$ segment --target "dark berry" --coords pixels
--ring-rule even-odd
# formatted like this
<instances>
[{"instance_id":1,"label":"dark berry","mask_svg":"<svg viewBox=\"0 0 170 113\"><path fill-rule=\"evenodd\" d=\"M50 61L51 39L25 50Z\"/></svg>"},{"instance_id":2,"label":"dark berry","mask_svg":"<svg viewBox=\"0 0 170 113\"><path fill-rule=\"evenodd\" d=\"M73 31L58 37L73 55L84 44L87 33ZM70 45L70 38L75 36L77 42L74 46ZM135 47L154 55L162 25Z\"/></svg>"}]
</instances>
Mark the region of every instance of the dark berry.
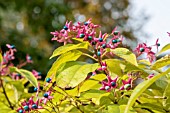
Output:
<instances>
[{"instance_id":1,"label":"dark berry","mask_svg":"<svg viewBox=\"0 0 170 113\"><path fill-rule=\"evenodd\" d=\"M106 48L106 44L102 44L102 48Z\"/></svg>"},{"instance_id":2,"label":"dark berry","mask_svg":"<svg viewBox=\"0 0 170 113\"><path fill-rule=\"evenodd\" d=\"M14 49L15 47L15 45L11 45L11 48Z\"/></svg>"},{"instance_id":3,"label":"dark berry","mask_svg":"<svg viewBox=\"0 0 170 113\"><path fill-rule=\"evenodd\" d=\"M37 109L37 105L35 104L33 104L32 107L33 109Z\"/></svg>"},{"instance_id":4,"label":"dark berry","mask_svg":"<svg viewBox=\"0 0 170 113\"><path fill-rule=\"evenodd\" d=\"M157 46L160 46L160 43L157 43Z\"/></svg>"},{"instance_id":5,"label":"dark berry","mask_svg":"<svg viewBox=\"0 0 170 113\"><path fill-rule=\"evenodd\" d=\"M102 42L104 40L101 38L99 38L99 41Z\"/></svg>"},{"instance_id":6,"label":"dark berry","mask_svg":"<svg viewBox=\"0 0 170 113\"><path fill-rule=\"evenodd\" d=\"M32 57L30 56L27 57L29 58L27 59L32 60Z\"/></svg>"},{"instance_id":7,"label":"dark berry","mask_svg":"<svg viewBox=\"0 0 170 113\"><path fill-rule=\"evenodd\" d=\"M80 38L84 38L86 36L84 34L80 34Z\"/></svg>"},{"instance_id":8,"label":"dark berry","mask_svg":"<svg viewBox=\"0 0 170 113\"><path fill-rule=\"evenodd\" d=\"M49 83L51 80L51 78L47 78L46 81L47 82Z\"/></svg>"},{"instance_id":9,"label":"dark berry","mask_svg":"<svg viewBox=\"0 0 170 113\"><path fill-rule=\"evenodd\" d=\"M120 32L116 31L115 30L114 35L118 35L118 33Z\"/></svg>"},{"instance_id":10,"label":"dark berry","mask_svg":"<svg viewBox=\"0 0 170 113\"><path fill-rule=\"evenodd\" d=\"M29 108L26 104L24 107L25 112L26 111L30 110L29 109Z\"/></svg>"},{"instance_id":11,"label":"dark berry","mask_svg":"<svg viewBox=\"0 0 170 113\"><path fill-rule=\"evenodd\" d=\"M99 50L97 53L97 56L101 56L101 52Z\"/></svg>"},{"instance_id":12,"label":"dark berry","mask_svg":"<svg viewBox=\"0 0 170 113\"><path fill-rule=\"evenodd\" d=\"M95 45L96 43L97 42L92 42L92 45Z\"/></svg>"},{"instance_id":13,"label":"dark berry","mask_svg":"<svg viewBox=\"0 0 170 113\"><path fill-rule=\"evenodd\" d=\"M88 36L88 40L92 40L92 36Z\"/></svg>"},{"instance_id":14,"label":"dark berry","mask_svg":"<svg viewBox=\"0 0 170 113\"><path fill-rule=\"evenodd\" d=\"M38 88L34 87L34 92L37 92L38 90Z\"/></svg>"},{"instance_id":15,"label":"dark berry","mask_svg":"<svg viewBox=\"0 0 170 113\"><path fill-rule=\"evenodd\" d=\"M84 22L84 26L85 24L87 27L88 23L89 22Z\"/></svg>"},{"instance_id":16,"label":"dark berry","mask_svg":"<svg viewBox=\"0 0 170 113\"><path fill-rule=\"evenodd\" d=\"M17 112L19 113L23 113L23 110L21 109Z\"/></svg>"},{"instance_id":17,"label":"dark berry","mask_svg":"<svg viewBox=\"0 0 170 113\"><path fill-rule=\"evenodd\" d=\"M45 98L48 98L48 94L46 92L44 95Z\"/></svg>"},{"instance_id":18,"label":"dark berry","mask_svg":"<svg viewBox=\"0 0 170 113\"><path fill-rule=\"evenodd\" d=\"M38 76L41 76L42 73L40 72L38 72Z\"/></svg>"},{"instance_id":19,"label":"dark berry","mask_svg":"<svg viewBox=\"0 0 170 113\"><path fill-rule=\"evenodd\" d=\"M144 52L145 49L144 48L140 48L140 52Z\"/></svg>"},{"instance_id":20,"label":"dark berry","mask_svg":"<svg viewBox=\"0 0 170 113\"><path fill-rule=\"evenodd\" d=\"M20 77L21 75L22 74L18 74L16 75Z\"/></svg>"},{"instance_id":21,"label":"dark berry","mask_svg":"<svg viewBox=\"0 0 170 113\"><path fill-rule=\"evenodd\" d=\"M64 30L68 30L68 27L66 26L63 27Z\"/></svg>"},{"instance_id":22,"label":"dark berry","mask_svg":"<svg viewBox=\"0 0 170 113\"><path fill-rule=\"evenodd\" d=\"M117 43L117 40L115 39L111 41L113 42L111 43Z\"/></svg>"},{"instance_id":23,"label":"dark berry","mask_svg":"<svg viewBox=\"0 0 170 113\"><path fill-rule=\"evenodd\" d=\"M117 85L116 84L115 82L111 82L111 84L113 87Z\"/></svg>"},{"instance_id":24,"label":"dark berry","mask_svg":"<svg viewBox=\"0 0 170 113\"><path fill-rule=\"evenodd\" d=\"M105 86L105 90L109 90L111 88L109 86Z\"/></svg>"}]
</instances>

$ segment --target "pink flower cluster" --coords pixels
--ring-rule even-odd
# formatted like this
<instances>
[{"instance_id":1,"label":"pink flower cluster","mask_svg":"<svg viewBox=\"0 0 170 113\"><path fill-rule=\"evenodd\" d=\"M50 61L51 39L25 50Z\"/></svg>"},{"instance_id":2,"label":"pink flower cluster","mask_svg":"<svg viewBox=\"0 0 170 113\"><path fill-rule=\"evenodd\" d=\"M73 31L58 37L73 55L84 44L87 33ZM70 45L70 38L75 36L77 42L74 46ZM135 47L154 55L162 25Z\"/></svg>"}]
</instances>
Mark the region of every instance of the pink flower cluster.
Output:
<instances>
[{"instance_id":1,"label":"pink flower cluster","mask_svg":"<svg viewBox=\"0 0 170 113\"><path fill-rule=\"evenodd\" d=\"M3 56L3 60L0 65L0 75L10 75L13 79L17 80L23 78L21 75L15 72L11 73L10 72L9 68L12 66L14 66L14 63L13 65L12 60L16 59L15 58L15 52L17 52L16 47L15 49L15 45L6 44L6 45L9 50L4 53ZM27 54L26 57L26 61L21 63L16 66L19 68L20 68L24 66L29 63L33 63L31 56ZM41 73L36 71L37 70L33 70L32 72L34 76L38 79L42 78L41 77Z\"/></svg>"},{"instance_id":2,"label":"pink flower cluster","mask_svg":"<svg viewBox=\"0 0 170 113\"><path fill-rule=\"evenodd\" d=\"M146 53L147 57L151 63L152 62L155 61L156 57L155 54L156 53L152 51L152 47L151 46L147 46L147 44L145 43L141 43L143 44L138 44L138 45L134 51L135 53L136 51L136 55L137 57L144 53ZM156 46L156 47L158 51L158 48L160 45L158 42L159 39L157 39L155 44L152 46Z\"/></svg>"},{"instance_id":3,"label":"pink flower cluster","mask_svg":"<svg viewBox=\"0 0 170 113\"><path fill-rule=\"evenodd\" d=\"M97 55L100 56L105 52L105 48L109 48L113 49L117 47L121 43L123 39L119 32L116 31L116 27L115 30L114 28L111 34L104 33L103 35L101 31L100 31L98 36L96 36L96 28L101 27L98 25L96 25L92 23L91 19L89 19L89 20L83 23L78 22L77 25L73 25L71 21L69 23L68 20L62 30L53 32L50 33L54 36L52 39L53 40L55 40L59 42L64 42L64 45L68 43L72 43L72 38L79 38L85 40L83 41L88 41L97 51ZM111 37L110 41L105 40L109 37Z\"/></svg>"}]
</instances>

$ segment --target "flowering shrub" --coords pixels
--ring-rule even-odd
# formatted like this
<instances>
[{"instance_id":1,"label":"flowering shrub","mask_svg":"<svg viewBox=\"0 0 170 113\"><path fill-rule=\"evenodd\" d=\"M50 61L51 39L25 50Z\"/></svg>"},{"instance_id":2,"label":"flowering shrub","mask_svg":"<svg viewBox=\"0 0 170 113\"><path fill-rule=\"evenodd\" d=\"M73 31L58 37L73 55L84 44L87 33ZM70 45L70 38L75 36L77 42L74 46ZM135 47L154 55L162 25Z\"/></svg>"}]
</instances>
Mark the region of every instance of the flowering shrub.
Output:
<instances>
[{"instance_id":1,"label":"flowering shrub","mask_svg":"<svg viewBox=\"0 0 170 113\"><path fill-rule=\"evenodd\" d=\"M100 26L92 23L91 19L83 23L79 22L75 25L67 21L62 30L51 32L53 36L52 40L64 44L63 46L59 47L55 50L50 58L58 57L48 72L44 84L41 81L37 82L37 79L41 79L41 73L34 70L31 71L20 69L28 63L34 63L29 55L26 55L26 61L17 65L12 64L12 60L15 59L14 53L16 52L15 46L7 44L8 51L0 55L0 74L1 98L0 102L1 106L0 111L3 113L9 112L28 113L32 112L51 113L55 112L60 113L84 113L88 112L97 113L130 113L159 112L163 113L166 112L170 112L170 98L169 94L170 88L170 68L167 67L170 63L170 57L167 55L156 61L156 56L170 49L170 44L165 45L160 52L158 52L159 40L157 39L154 45L149 46L145 43L138 44L135 50L132 52L126 48L124 48L122 43L125 39L115 27L111 34L100 32L102 31L97 32ZM28 80L34 87L34 93L28 93L27 86L23 86ZM143 54L147 57L142 59L137 58ZM155 52L152 50L154 47L158 50ZM89 60L90 58L90 63L86 62ZM166 67L166 69L162 69Z\"/></svg>"}]
</instances>

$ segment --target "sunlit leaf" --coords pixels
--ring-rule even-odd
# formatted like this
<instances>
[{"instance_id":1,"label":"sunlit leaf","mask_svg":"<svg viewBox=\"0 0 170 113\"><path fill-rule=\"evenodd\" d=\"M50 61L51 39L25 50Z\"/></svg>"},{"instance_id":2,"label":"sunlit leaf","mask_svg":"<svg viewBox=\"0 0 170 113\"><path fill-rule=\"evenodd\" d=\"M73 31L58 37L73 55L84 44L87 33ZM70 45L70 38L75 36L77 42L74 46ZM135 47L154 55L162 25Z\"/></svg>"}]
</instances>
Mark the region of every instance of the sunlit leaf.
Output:
<instances>
[{"instance_id":1,"label":"sunlit leaf","mask_svg":"<svg viewBox=\"0 0 170 113\"><path fill-rule=\"evenodd\" d=\"M68 44L64 46L61 46L54 50L54 51L51 57L50 58L50 59L57 56L67 52L71 50L80 49L87 49L88 47L88 43L86 42L82 42L84 43L75 44L77 45L73 44Z\"/></svg>"},{"instance_id":2,"label":"sunlit leaf","mask_svg":"<svg viewBox=\"0 0 170 113\"><path fill-rule=\"evenodd\" d=\"M58 59L54 62L52 66L48 72L46 78L48 78L52 76L53 76L53 81L55 81L55 76L56 72L60 69L62 64L69 61L73 61L77 60L81 55L83 53L77 50L73 50L71 51L70 51L66 53L65 53L58 57Z\"/></svg>"},{"instance_id":3,"label":"sunlit leaf","mask_svg":"<svg viewBox=\"0 0 170 113\"><path fill-rule=\"evenodd\" d=\"M164 46L157 55L159 55L164 52L168 50L170 50L170 44L168 44Z\"/></svg>"},{"instance_id":4,"label":"sunlit leaf","mask_svg":"<svg viewBox=\"0 0 170 113\"><path fill-rule=\"evenodd\" d=\"M128 111L133 105L138 97L152 84L158 79L162 76L163 76L170 72L170 67L168 70L151 78L151 79L145 81L139 84L133 91L128 102L126 109L124 113L128 113Z\"/></svg>"},{"instance_id":5,"label":"sunlit leaf","mask_svg":"<svg viewBox=\"0 0 170 113\"><path fill-rule=\"evenodd\" d=\"M118 48L111 50L115 55L121 58L122 58L128 62L136 66L138 66L135 54L132 53L132 52L125 48Z\"/></svg>"},{"instance_id":6,"label":"sunlit leaf","mask_svg":"<svg viewBox=\"0 0 170 113\"><path fill-rule=\"evenodd\" d=\"M24 77L29 81L30 81L30 82L34 87L38 87L38 83L36 78L35 77L32 73L32 72L29 71L24 69L19 69L15 67L11 67L10 69L13 73L13 71L18 73L22 75Z\"/></svg>"},{"instance_id":7,"label":"sunlit leaf","mask_svg":"<svg viewBox=\"0 0 170 113\"><path fill-rule=\"evenodd\" d=\"M163 57L155 62L151 67L152 69L156 69L166 66L170 64L170 57L167 55Z\"/></svg>"},{"instance_id":8,"label":"sunlit leaf","mask_svg":"<svg viewBox=\"0 0 170 113\"><path fill-rule=\"evenodd\" d=\"M114 72L114 76L118 76L116 75L121 76L123 75L122 70L120 66L121 64L120 60L116 59L109 59L107 60L106 61L107 67L109 71L110 73L111 71L111 76L113 76L112 72L113 74Z\"/></svg>"},{"instance_id":9,"label":"sunlit leaf","mask_svg":"<svg viewBox=\"0 0 170 113\"><path fill-rule=\"evenodd\" d=\"M97 69L98 65L99 64L89 64L82 62L69 62L65 64L65 67L63 67L63 71L60 72L56 79L57 84L61 87L74 87L76 86L84 80L85 80L85 77L86 79L88 73L92 72Z\"/></svg>"}]
</instances>

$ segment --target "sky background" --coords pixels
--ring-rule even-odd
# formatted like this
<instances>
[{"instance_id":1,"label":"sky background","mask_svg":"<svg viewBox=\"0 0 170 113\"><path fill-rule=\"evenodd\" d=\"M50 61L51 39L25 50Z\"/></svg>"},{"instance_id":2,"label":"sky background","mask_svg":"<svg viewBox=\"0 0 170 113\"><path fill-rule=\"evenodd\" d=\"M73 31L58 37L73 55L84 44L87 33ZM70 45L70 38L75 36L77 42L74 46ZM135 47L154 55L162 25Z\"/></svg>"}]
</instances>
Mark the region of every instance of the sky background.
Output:
<instances>
[{"instance_id":1,"label":"sky background","mask_svg":"<svg viewBox=\"0 0 170 113\"><path fill-rule=\"evenodd\" d=\"M168 32L170 32L170 0L132 0L133 7L133 11L132 11L134 15L136 15L140 12L142 12L142 11L148 15L149 15L149 19L146 23L143 28L146 34L149 35L149 39L146 37L142 37L138 36L140 39L143 38L145 43L146 41L149 44L153 44L158 37L161 45L161 49L165 44L170 43L170 38L167 33Z\"/></svg>"}]
</instances>

